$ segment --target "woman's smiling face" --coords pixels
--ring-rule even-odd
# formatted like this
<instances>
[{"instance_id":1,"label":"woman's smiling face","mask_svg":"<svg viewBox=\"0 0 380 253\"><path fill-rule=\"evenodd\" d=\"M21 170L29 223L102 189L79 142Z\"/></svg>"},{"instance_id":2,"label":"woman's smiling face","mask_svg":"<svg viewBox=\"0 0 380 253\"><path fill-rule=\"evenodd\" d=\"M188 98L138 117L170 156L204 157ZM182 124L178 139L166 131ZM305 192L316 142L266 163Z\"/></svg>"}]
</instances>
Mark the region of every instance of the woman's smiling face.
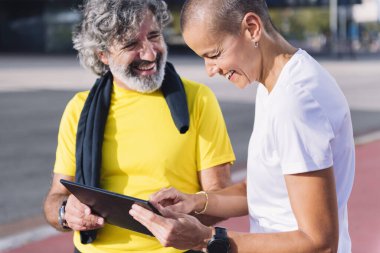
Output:
<instances>
[{"instance_id":1,"label":"woman's smiling face","mask_svg":"<svg viewBox=\"0 0 380 253\"><path fill-rule=\"evenodd\" d=\"M258 75L259 71L255 71L254 64L254 44L250 38L249 32L245 30L239 34L235 35L223 33L222 32L217 36L213 36L209 31L206 24L199 21L194 21L191 25L187 25L183 32L183 36L186 43L194 52L204 59L206 71L210 77L219 74L225 77L239 88L243 88L254 81L258 79Z\"/></svg>"}]
</instances>

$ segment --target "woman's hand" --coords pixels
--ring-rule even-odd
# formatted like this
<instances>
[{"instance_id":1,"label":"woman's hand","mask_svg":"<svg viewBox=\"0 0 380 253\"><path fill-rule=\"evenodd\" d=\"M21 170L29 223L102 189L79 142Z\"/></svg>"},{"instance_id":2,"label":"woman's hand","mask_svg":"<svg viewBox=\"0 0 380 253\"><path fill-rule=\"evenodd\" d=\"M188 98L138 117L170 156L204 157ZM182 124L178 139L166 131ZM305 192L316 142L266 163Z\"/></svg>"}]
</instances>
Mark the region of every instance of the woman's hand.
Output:
<instances>
[{"instance_id":1,"label":"woman's hand","mask_svg":"<svg viewBox=\"0 0 380 253\"><path fill-rule=\"evenodd\" d=\"M201 250L206 247L208 241L212 235L212 229L200 223L195 217L185 214L174 212L166 208L164 208L159 205L158 210L163 216L158 215L138 205L134 204L129 213L138 221L150 230L163 246L168 247L174 247L178 249L188 249Z\"/></svg>"},{"instance_id":2,"label":"woman's hand","mask_svg":"<svg viewBox=\"0 0 380 253\"><path fill-rule=\"evenodd\" d=\"M197 194L186 194L179 191L171 187L172 188L167 188L157 192L151 196L149 201L158 209L160 209L160 207L173 212L182 213L188 214L194 211L198 211L197 204L202 205L202 200L200 197L206 198L203 196L197 196ZM202 210L202 207L198 208Z\"/></svg>"},{"instance_id":3,"label":"woman's hand","mask_svg":"<svg viewBox=\"0 0 380 253\"><path fill-rule=\"evenodd\" d=\"M87 206L80 202L75 196L71 194L67 199L67 203L65 209L65 215L64 217L67 222L68 226L72 229L76 231L81 231L92 230L100 228L104 226L104 220L103 218L93 214L91 214L91 209Z\"/></svg>"}]
</instances>

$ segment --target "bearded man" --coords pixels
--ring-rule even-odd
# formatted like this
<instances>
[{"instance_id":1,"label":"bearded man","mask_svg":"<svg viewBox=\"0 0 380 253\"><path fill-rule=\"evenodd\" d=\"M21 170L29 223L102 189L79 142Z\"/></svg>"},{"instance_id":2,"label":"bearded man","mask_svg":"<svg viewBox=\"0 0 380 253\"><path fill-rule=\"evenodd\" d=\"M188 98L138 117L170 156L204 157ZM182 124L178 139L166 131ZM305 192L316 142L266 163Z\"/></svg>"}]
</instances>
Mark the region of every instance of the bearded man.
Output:
<instances>
[{"instance_id":1,"label":"bearded man","mask_svg":"<svg viewBox=\"0 0 380 253\"><path fill-rule=\"evenodd\" d=\"M163 38L163 30L170 18L166 4L158 0L87 0L82 7L83 19L73 34L74 47L77 51L82 64L100 76L90 91L79 92L69 102L62 117L58 137L58 143L51 187L44 204L44 210L47 221L55 228L62 231L74 231L75 252L91 253L112 252L192 252L162 247L156 238L108 224L72 195L60 183L60 178L147 200L150 195L163 188L174 187L188 193L220 189L230 185L230 164L235 159L220 108L212 92L205 86L178 76L173 66L167 62L167 48Z\"/></svg>"}]
</instances>

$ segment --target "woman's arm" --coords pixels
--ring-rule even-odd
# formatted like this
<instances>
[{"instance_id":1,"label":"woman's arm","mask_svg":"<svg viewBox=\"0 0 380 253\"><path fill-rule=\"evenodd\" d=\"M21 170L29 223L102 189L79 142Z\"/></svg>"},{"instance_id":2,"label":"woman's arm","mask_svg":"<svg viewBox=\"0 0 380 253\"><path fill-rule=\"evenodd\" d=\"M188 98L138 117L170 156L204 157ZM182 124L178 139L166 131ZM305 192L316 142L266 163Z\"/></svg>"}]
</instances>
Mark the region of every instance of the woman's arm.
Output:
<instances>
[{"instance_id":1,"label":"woman's arm","mask_svg":"<svg viewBox=\"0 0 380 253\"><path fill-rule=\"evenodd\" d=\"M203 191L211 191L220 190L229 186L232 184L231 181L230 171L231 163L222 164L206 169L202 170L198 173L198 177ZM202 224L210 226L215 224L224 220L224 218L208 215L203 214L195 216L200 220Z\"/></svg>"},{"instance_id":2,"label":"woman's arm","mask_svg":"<svg viewBox=\"0 0 380 253\"><path fill-rule=\"evenodd\" d=\"M246 181L242 181L244 182L237 183L226 188L216 191L212 191L208 192L208 200L207 207L204 213L210 215L226 218L248 215L247 195L246 186ZM199 195L195 197L197 205L196 205L194 210L203 210L206 204L203 196Z\"/></svg>"},{"instance_id":3,"label":"woman's arm","mask_svg":"<svg viewBox=\"0 0 380 253\"><path fill-rule=\"evenodd\" d=\"M261 234L239 233L229 231L228 235L230 239L232 253L251 253L285 253L336 252L338 247L339 230L337 208L337 202L333 169L329 168L319 171L285 176L286 183L291 203L298 225L298 230L288 232ZM188 215L175 213L166 208L161 208L165 217L159 216L134 204L130 214L149 229L160 241L163 245L183 249L190 248L197 249L204 248L211 236L210 228L199 223L199 221ZM210 208L208 213L218 214L224 211L216 208L226 208L227 212L233 213L231 206L239 206L233 196L240 198L242 184L238 184L217 192L217 194L210 194Z\"/></svg>"},{"instance_id":4,"label":"woman's arm","mask_svg":"<svg viewBox=\"0 0 380 253\"><path fill-rule=\"evenodd\" d=\"M246 182L244 181L219 190L211 191L207 191L207 197L203 194L185 194L173 188L164 189L152 195L149 201L158 208L164 208L170 211L189 214L195 212L202 212L202 214L218 217L225 218L240 216L248 214L248 208L246 196Z\"/></svg>"},{"instance_id":5,"label":"woman's arm","mask_svg":"<svg viewBox=\"0 0 380 253\"><path fill-rule=\"evenodd\" d=\"M291 175L286 175L285 179L292 208L298 224L298 230L290 232L262 234L246 234L229 232L229 236L232 244L232 252L237 252L241 253L248 252L252 253L257 252L265 253L266 252L271 253L282 252L280 253L336 252L338 247L339 232L337 202L334 176L332 167L321 171Z\"/></svg>"}]
</instances>

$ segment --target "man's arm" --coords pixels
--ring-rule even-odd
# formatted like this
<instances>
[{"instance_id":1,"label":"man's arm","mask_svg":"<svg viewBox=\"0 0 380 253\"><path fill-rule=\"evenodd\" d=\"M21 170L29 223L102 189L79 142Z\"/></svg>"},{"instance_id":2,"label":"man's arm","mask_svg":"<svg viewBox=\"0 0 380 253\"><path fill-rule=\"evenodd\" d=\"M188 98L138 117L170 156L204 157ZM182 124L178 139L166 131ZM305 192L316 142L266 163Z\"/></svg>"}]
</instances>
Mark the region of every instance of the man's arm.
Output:
<instances>
[{"instance_id":1,"label":"man's arm","mask_svg":"<svg viewBox=\"0 0 380 253\"><path fill-rule=\"evenodd\" d=\"M44 204L44 211L45 217L48 223L58 230L63 231L67 231L62 228L58 222L58 217L59 209L65 199L66 201L70 193L60 182L60 179L64 179L69 181L73 181L75 179L72 177L59 174L53 174L52 182L51 187L46 197Z\"/></svg>"},{"instance_id":2,"label":"man's arm","mask_svg":"<svg viewBox=\"0 0 380 253\"><path fill-rule=\"evenodd\" d=\"M71 181L75 180L73 177L60 174L53 174L52 184L50 190L45 200L44 207L44 212L46 220L55 228L61 231L65 231L58 222L58 216L59 210L64 200L67 200L65 211L65 216L63 217L67 222L69 227L74 230L79 231L90 230L99 228L104 225L104 221L101 217L91 214L91 209L87 206L83 204L73 195L60 183L60 179L63 179Z\"/></svg>"},{"instance_id":3,"label":"man's arm","mask_svg":"<svg viewBox=\"0 0 380 253\"><path fill-rule=\"evenodd\" d=\"M227 187L231 185L231 178L230 171L231 165L230 163L226 163L224 164L219 165L206 169L202 170L198 173L198 177L203 191L213 191L222 189Z\"/></svg>"}]
</instances>

